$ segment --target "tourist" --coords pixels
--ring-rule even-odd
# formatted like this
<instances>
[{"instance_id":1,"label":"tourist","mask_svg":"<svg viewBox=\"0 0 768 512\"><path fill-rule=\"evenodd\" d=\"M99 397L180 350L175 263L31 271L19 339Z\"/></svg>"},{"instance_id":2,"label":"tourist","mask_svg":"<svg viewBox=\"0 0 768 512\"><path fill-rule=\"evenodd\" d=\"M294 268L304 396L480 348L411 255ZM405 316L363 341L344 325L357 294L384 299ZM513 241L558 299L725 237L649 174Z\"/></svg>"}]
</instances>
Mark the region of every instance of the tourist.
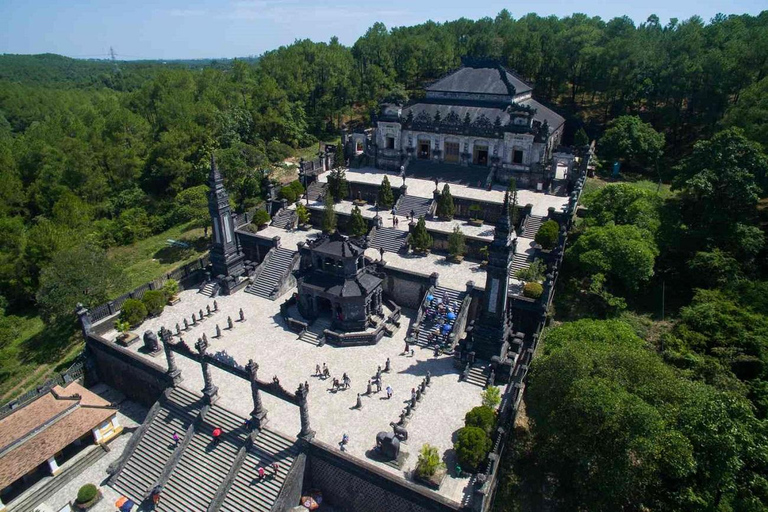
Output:
<instances>
[{"instance_id":1,"label":"tourist","mask_svg":"<svg viewBox=\"0 0 768 512\"><path fill-rule=\"evenodd\" d=\"M343 380L344 388L347 389L351 386L351 380L347 374L345 372L343 375Z\"/></svg>"},{"instance_id":2,"label":"tourist","mask_svg":"<svg viewBox=\"0 0 768 512\"><path fill-rule=\"evenodd\" d=\"M173 431L172 436L172 438L174 442L176 447L178 447L180 442L180 438L177 432L175 431Z\"/></svg>"},{"instance_id":3,"label":"tourist","mask_svg":"<svg viewBox=\"0 0 768 512\"><path fill-rule=\"evenodd\" d=\"M391 399L393 395L393 389L388 385L386 389L387 397L387 399Z\"/></svg>"},{"instance_id":4,"label":"tourist","mask_svg":"<svg viewBox=\"0 0 768 512\"><path fill-rule=\"evenodd\" d=\"M339 388L340 386L337 378L333 378L332 385L332 389L335 393Z\"/></svg>"},{"instance_id":5,"label":"tourist","mask_svg":"<svg viewBox=\"0 0 768 512\"><path fill-rule=\"evenodd\" d=\"M329 378L330 376L330 372L326 364L327 363L323 363L323 375L325 378Z\"/></svg>"},{"instance_id":6,"label":"tourist","mask_svg":"<svg viewBox=\"0 0 768 512\"><path fill-rule=\"evenodd\" d=\"M355 408L360 409L362 408L362 402L360 392L359 394L358 392L357 397Z\"/></svg>"},{"instance_id":7,"label":"tourist","mask_svg":"<svg viewBox=\"0 0 768 512\"><path fill-rule=\"evenodd\" d=\"M154 507L155 507L159 504L161 495L162 488L160 486L156 486L151 492L151 498L153 506Z\"/></svg>"},{"instance_id":8,"label":"tourist","mask_svg":"<svg viewBox=\"0 0 768 512\"><path fill-rule=\"evenodd\" d=\"M408 339L406 339L405 342L405 347L404 354L408 354L410 350L410 345Z\"/></svg>"},{"instance_id":9,"label":"tourist","mask_svg":"<svg viewBox=\"0 0 768 512\"><path fill-rule=\"evenodd\" d=\"M258 469L258 473L260 481L261 480L263 480L265 476L265 472L264 468L260 466Z\"/></svg>"},{"instance_id":10,"label":"tourist","mask_svg":"<svg viewBox=\"0 0 768 512\"><path fill-rule=\"evenodd\" d=\"M339 445L341 451L346 451L346 450L345 446L348 444L349 440L348 435L344 433L340 442Z\"/></svg>"},{"instance_id":11,"label":"tourist","mask_svg":"<svg viewBox=\"0 0 768 512\"><path fill-rule=\"evenodd\" d=\"M382 386L381 379L376 379L377 393L381 391Z\"/></svg>"},{"instance_id":12,"label":"tourist","mask_svg":"<svg viewBox=\"0 0 768 512\"><path fill-rule=\"evenodd\" d=\"M321 368L319 364L316 364L315 372L315 376L320 376L322 375Z\"/></svg>"},{"instance_id":13,"label":"tourist","mask_svg":"<svg viewBox=\"0 0 768 512\"><path fill-rule=\"evenodd\" d=\"M221 428L216 426L213 430L212 434L214 446L218 445L220 441L220 438L223 432Z\"/></svg>"},{"instance_id":14,"label":"tourist","mask_svg":"<svg viewBox=\"0 0 768 512\"><path fill-rule=\"evenodd\" d=\"M273 462L272 467L274 474L275 477L279 476L278 475L279 467L279 463L277 462Z\"/></svg>"}]
</instances>

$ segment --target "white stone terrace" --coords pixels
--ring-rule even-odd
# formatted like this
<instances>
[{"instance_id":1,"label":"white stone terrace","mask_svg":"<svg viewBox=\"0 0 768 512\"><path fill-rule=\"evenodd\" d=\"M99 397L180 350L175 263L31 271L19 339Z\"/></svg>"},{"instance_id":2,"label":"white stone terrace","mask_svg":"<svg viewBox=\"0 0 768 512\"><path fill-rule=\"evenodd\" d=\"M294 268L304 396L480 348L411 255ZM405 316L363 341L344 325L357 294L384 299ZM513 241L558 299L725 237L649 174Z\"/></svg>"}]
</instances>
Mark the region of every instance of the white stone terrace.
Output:
<instances>
[{"instance_id":1,"label":"white stone terrace","mask_svg":"<svg viewBox=\"0 0 768 512\"><path fill-rule=\"evenodd\" d=\"M279 311L280 304L292 292L273 302L242 291L216 299L221 310L181 335L190 346L205 332L210 341L209 353L224 351L243 366L252 358L260 364L260 378L270 380L275 374L286 388L294 391L300 382L308 381L310 388L309 405L311 424L319 439L335 446L345 432L350 438L347 452L405 478L415 466L419 450L425 442L437 446L450 468L454 466L452 443L455 432L462 427L466 412L481 403L481 387L461 381L449 355L434 356L431 350L415 347L414 357L402 355L405 335L415 312L404 311L402 326L392 338L385 337L377 345L339 348L328 345L320 347L298 340L297 335L284 327ZM365 453L374 446L376 433L391 430L389 423L398 419L412 388L419 384L429 370L432 376L432 385L415 410L407 427L410 438L401 447L408 455L404 468L400 471L366 458ZM135 332L157 331L162 325L175 331L176 322L183 325L183 319L213 303L212 299L192 290L181 292L181 303L166 308L160 317L146 320ZM211 374L220 394L219 404L246 418L253 406L248 383L214 367ZM296 407L263 393L264 406L268 409L269 427L292 436L300 431L299 413ZM383 374L383 385L394 388L394 398L387 400L384 392L362 397L363 408L354 409L357 393L365 393L367 380L375 374L377 366L384 366L387 358L391 359L392 373ZM182 369L184 380L182 385L196 391L203 387L201 370L196 362L177 355L178 366ZM351 377L352 389L335 393L330 390L331 379L323 381L314 376L315 365L327 363L333 377L341 378L343 371ZM442 484L440 494L458 503L471 488L469 479L451 477ZM236 320L240 307L245 312L246 322L235 322L233 330L224 330L222 338L214 339L216 323L224 329L229 315ZM140 355L165 367L165 356ZM113 341L117 332L110 331L104 337ZM140 354L138 342L130 350ZM395 258L390 252L386 258Z\"/></svg>"},{"instance_id":2,"label":"white stone terrace","mask_svg":"<svg viewBox=\"0 0 768 512\"><path fill-rule=\"evenodd\" d=\"M558 211L564 211L568 202L568 197L550 195L522 188L518 193L518 205L524 206L529 203L533 205L532 214L538 216L544 216L548 214L548 208L553 207ZM495 184L490 191L483 188L472 187L460 184L450 184L451 194L455 197L501 204L507 187ZM355 169L347 169L346 174L346 179L351 182L379 185L384 177L388 176L393 188L401 186L402 180L398 173L384 171L376 168L366 167ZM415 178L409 178L406 171L407 194L432 199L435 186L433 181ZM329 171L318 176L319 181L326 182Z\"/></svg>"}]
</instances>

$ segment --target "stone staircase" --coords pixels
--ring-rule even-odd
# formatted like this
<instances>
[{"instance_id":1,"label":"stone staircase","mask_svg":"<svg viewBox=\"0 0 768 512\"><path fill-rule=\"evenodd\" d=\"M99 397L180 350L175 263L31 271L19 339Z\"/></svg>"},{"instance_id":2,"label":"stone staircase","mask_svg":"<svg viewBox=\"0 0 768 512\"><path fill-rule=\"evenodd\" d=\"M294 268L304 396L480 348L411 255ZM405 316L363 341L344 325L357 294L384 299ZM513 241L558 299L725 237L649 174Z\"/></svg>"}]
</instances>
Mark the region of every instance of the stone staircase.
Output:
<instances>
[{"instance_id":1,"label":"stone staircase","mask_svg":"<svg viewBox=\"0 0 768 512\"><path fill-rule=\"evenodd\" d=\"M115 490L137 502L141 502L143 498L153 487L176 450L172 437L174 430L182 439L187 429L199 413L201 402L198 396L180 387L176 387L167 398L161 399L161 405L156 415L149 419L150 423L135 449L129 454L127 462L112 485Z\"/></svg>"},{"instance_id":2,"label":"stone staircase","mask_svg":"<svg viewBox=\"0 0 768 512\"><path fill-rule=\"evenodd\" d=\"M245 511L262 512L270 511L281 489L292 464L299 452L297 443L267 429L262 429L259 433L234 479L219 510L223 512L241 512ZM261 482L258 477L258 467L264 467L267 476ZM280 469L275 477L271 466L273 462L278 462Z\"/></svg>"},{"instance_id":3,"label":"stone staircase","mask_svg":"<svg viewBox=\"0 0 768 512\"><path fill-rule=\"evenodd\" d=\"M475 362L470 368L469 374L466 382L480 387L485 388L486 383L489 373L489 364L482 362Z\"/></svg>"},{"instance_id":4,"label":"stone staircase","mask_svg":"<svg viewBox=\"0 0 768 512\"><path fill-rule=\"evenodd\" d=\"M513 256L513 259L511 263L509 277L516 278L515 276L518 271L529 267L533 260L530 254L523 253L518 253Z\"/></svg>"},{"instance_id":5,"label":"stone staircase","mask_svg":"<svg viewBox=\"0 0 768 512\"><path fill-rule=\"evenodd\" d=\"M293 260L296 251L292 251L284 248L274 248L270 250L271 255L270 259L265 265L257 277L255 281L246 288L247 292L266 299L275 300L278 298L275 291L279 286Z\"/></svg>"},{"instance_id":6,"label":"stone staircase","mask_svg":"<svg viewBox=\"0 0 768 512\"><path fill-rule=\"evenodd\" d=\"M324 336L324 330L331 327L331 322L330 318L325 317L317 318L314 323L299 336L299 340L304 341L312 345L319 346Z\"/></svg>"},{"instance_id":7,"label":"stone staircase","mask_svg":"<svg viewBox=\"0 0 768 512\"><path fill-rule=\"evenodd\" d=\"M195 432L164 488L161 501L156 510L161 511L205 511L216 496L217 490L228 475L241 447L244 446L249 433L244 424L244 420L223 408L213 405L206 414L203 420L195 428ZM213 445L212 432L217 426L224 430L218 445Z\"/></svg>"},{"instance_id":8,"label":"stone staircase","mask_svg":"<svg viewBox=\"0 0 768 512\"><path fill-rule=\"evenodd\" d=\"M530 214L526 221L525 228L522 237L530 239L534 239L535 236L544 220L543 216L537 216Z\"/></svg>"},{"instance_id":9,"label":"stone staircase","mask_svg":"<svg viewBox=\"0 0 768 512\"><path fill-rule=\"evenodd\" d=\"M436 306L430 305L424 315L419 325L419 331L416 344L420 346L429 346L428 336L430 332L434 331L438 324L436 317L430 318L429 313L434 313L436 310ZM462 292L438 286L433 293L435 300L439 298L443 299L446 294L448 295L449 304L456 303L457 310L455 311L456 315L467 292ZM452 324L452 321L447 321L447 323Z\"/></svg>"},{"instance_id":10,"label":"stone staircase","mask_svg":"<svg viewBox=\"0 0 768 512\"><path fill-rule=\"evenodd\" d=\"M408 235L408 231L403 231L393 228L381 227L383 228L377 228L375 233L368 245L377 249L383 248L385 251L398 253L405 243Z\"/></svg>"},{"instance_id":11,"label":"stone staircase","mask_svg":"<svg viewBox=\"0 0 768 512\"><path fill-rule=\"evenodd\" d=\"M395 213L399 216L409 216L413 210L416 219L422 216L426 217L430 210L433 202L433 200L416 196L404 195L399 198L395 207Z\"/></svg>"},{"instance_id":12,"label":"stone staircase","mask_svg":"<svg viewBox=\"0 0 768 512\"><path fill-rule=\"evenodd\" d=\"M213 297L218 290L217 283L213 281L206 283L202 289L200 289L198 293L200 293L208 297Z\"/></svg>"},{"instance_id":13,"label":"stone staircase","mask_svg":"<svg viewBox=\"0 0 768 512\"><path fill-rule=\"evenodd\" d=\"M307 194L309 201L323 201L324 196L325 192L325 185L327 184L318 181L314 181L316 182L311 183L307 189Z\"/></svg>"},{"instance_id":14,"label":"stone staircase","mask_svg":"<svg viewBox=\"0 0 768 512\"><path fill-rule=\"evenodd\" d=\"M275 227L288 230L294 228L296 224L297 220L297 215L295 210L287 209L282 209L274 216L272 220L271 225Z\"/></svg>"}]
</instances>

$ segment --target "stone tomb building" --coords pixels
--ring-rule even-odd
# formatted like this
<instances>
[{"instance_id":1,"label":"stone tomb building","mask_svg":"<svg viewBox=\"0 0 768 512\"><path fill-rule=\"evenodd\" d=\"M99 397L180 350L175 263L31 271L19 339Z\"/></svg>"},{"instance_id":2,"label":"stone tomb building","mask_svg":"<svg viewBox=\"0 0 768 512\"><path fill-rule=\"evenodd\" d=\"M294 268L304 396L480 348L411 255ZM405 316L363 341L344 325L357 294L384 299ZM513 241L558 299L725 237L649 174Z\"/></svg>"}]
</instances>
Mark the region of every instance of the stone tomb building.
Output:
<instances>
[{"instance_id":1,"label":"stone tomb building","mask_svg":"<svg viewBox=\"0 0 768 512\"><path fill-rule=\"evenodd\" d=\"M306 318L314 319L325 313L330 314L332 328L347 332L364 331L369 324L373 315L383 315L382 290L382 279L374 274L371 269L367 267L363 248L351 242L348 238L336 232L333 235L321 238L301 247L301 276L297 279L298 291L298 305L300 313Z\"/></svg>"},{"instance_id":2,"label":"stone tomb building","mask_svg":"<svg viewBox=\"0 0 768 512\"><path fill-rule=\"evenodd\" d=\"M504 66L487 62L467 62L463 67L436 81L426 88L424 97L404 105L390 103L382 105L370 142L377 168L396 170L414 163L445 163L474 167L475 179L468 178L470 182L486 181L491 170L490 182L507 183L513 176L521 186L543 190L556 175L556 165L552 154L561 142L565 119L533 98L533 88ZM363 134L352 133L346 142L348 154L354 155L363 152Z\"/></svg>"}]
</instances>

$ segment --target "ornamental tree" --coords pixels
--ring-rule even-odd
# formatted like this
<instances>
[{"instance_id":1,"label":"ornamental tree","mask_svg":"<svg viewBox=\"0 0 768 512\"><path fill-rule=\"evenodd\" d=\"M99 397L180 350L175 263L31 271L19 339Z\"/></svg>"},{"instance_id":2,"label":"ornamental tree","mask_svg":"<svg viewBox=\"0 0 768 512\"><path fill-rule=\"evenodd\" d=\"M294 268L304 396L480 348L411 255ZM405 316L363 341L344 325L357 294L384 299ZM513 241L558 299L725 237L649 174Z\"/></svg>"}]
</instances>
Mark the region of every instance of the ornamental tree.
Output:
<instances>
[{"instance_id":1,"label":"ornamental tree","mask_svg":"<svg viewBox=\"0 0 768 512\"><path fill-rule=\"evenodd\" d=\"M368 231L368 225L366 221L363 217L359 208L355 206L352 211L349 226L349 231L350 235L355 237L364 236Z\"/></svg>"},{"instance_id":2,"label":"ornamental tree","mask_svg":"<svg viewBox=\"0 0 768 512\"><path fill-rule=\"evenodd\" d=\"M439 217L445 219L452 219L455 212L455 205L451 194L449 185L445 184L439 197L438 196L436 212Z\"/></svg>"},{"instance_id":3,"label":"ornamental tree","mask_svg":"<svg viewBox=\"0 0 768 512\"><path fill-rule=\"evenodd\" d=\"M378 206L383 209L391 209L394 203L394 198L392 189L388 178L385 174L378 192Z\"/></svg>"},{"instance_id":4,"label":"ornamental tree","mask_svg":"<svg viewBox=\"0 0 768 512\"><path fill-rule=\"evenodd\" d=\"M334 207L334 202L333 197L330 191L325 193L322 223L322 231L327 234L333 233L336 229L337 225L337 218Z\"/></svg>"},{"instance_id":5,"label":"ornamental tree","mask_svg":"<svg viewBox=\"0 0 768 512\"><path fill-rule=\"evenodd\" d=\"M630 169L644 172L653 171L657 161L662 155L665 144L664 135L656 131L649 123L645 123L638 116L622 116L613 120L601 138L598 145L599 153L602 159L621 162Z\"/></svg>"},{"instance_id":6,"label":"ornamental tree","mask_svg":"<svg viewBox=\"0 0 768 512\"><path fill-rule=\"evenodd\" d=\"M411 247L412 245L413 250L421 252L425 252L432 249L433 239L427 231L424 218L422 215L413 230L409 236Z\"/></svg>"}]
</instances>

